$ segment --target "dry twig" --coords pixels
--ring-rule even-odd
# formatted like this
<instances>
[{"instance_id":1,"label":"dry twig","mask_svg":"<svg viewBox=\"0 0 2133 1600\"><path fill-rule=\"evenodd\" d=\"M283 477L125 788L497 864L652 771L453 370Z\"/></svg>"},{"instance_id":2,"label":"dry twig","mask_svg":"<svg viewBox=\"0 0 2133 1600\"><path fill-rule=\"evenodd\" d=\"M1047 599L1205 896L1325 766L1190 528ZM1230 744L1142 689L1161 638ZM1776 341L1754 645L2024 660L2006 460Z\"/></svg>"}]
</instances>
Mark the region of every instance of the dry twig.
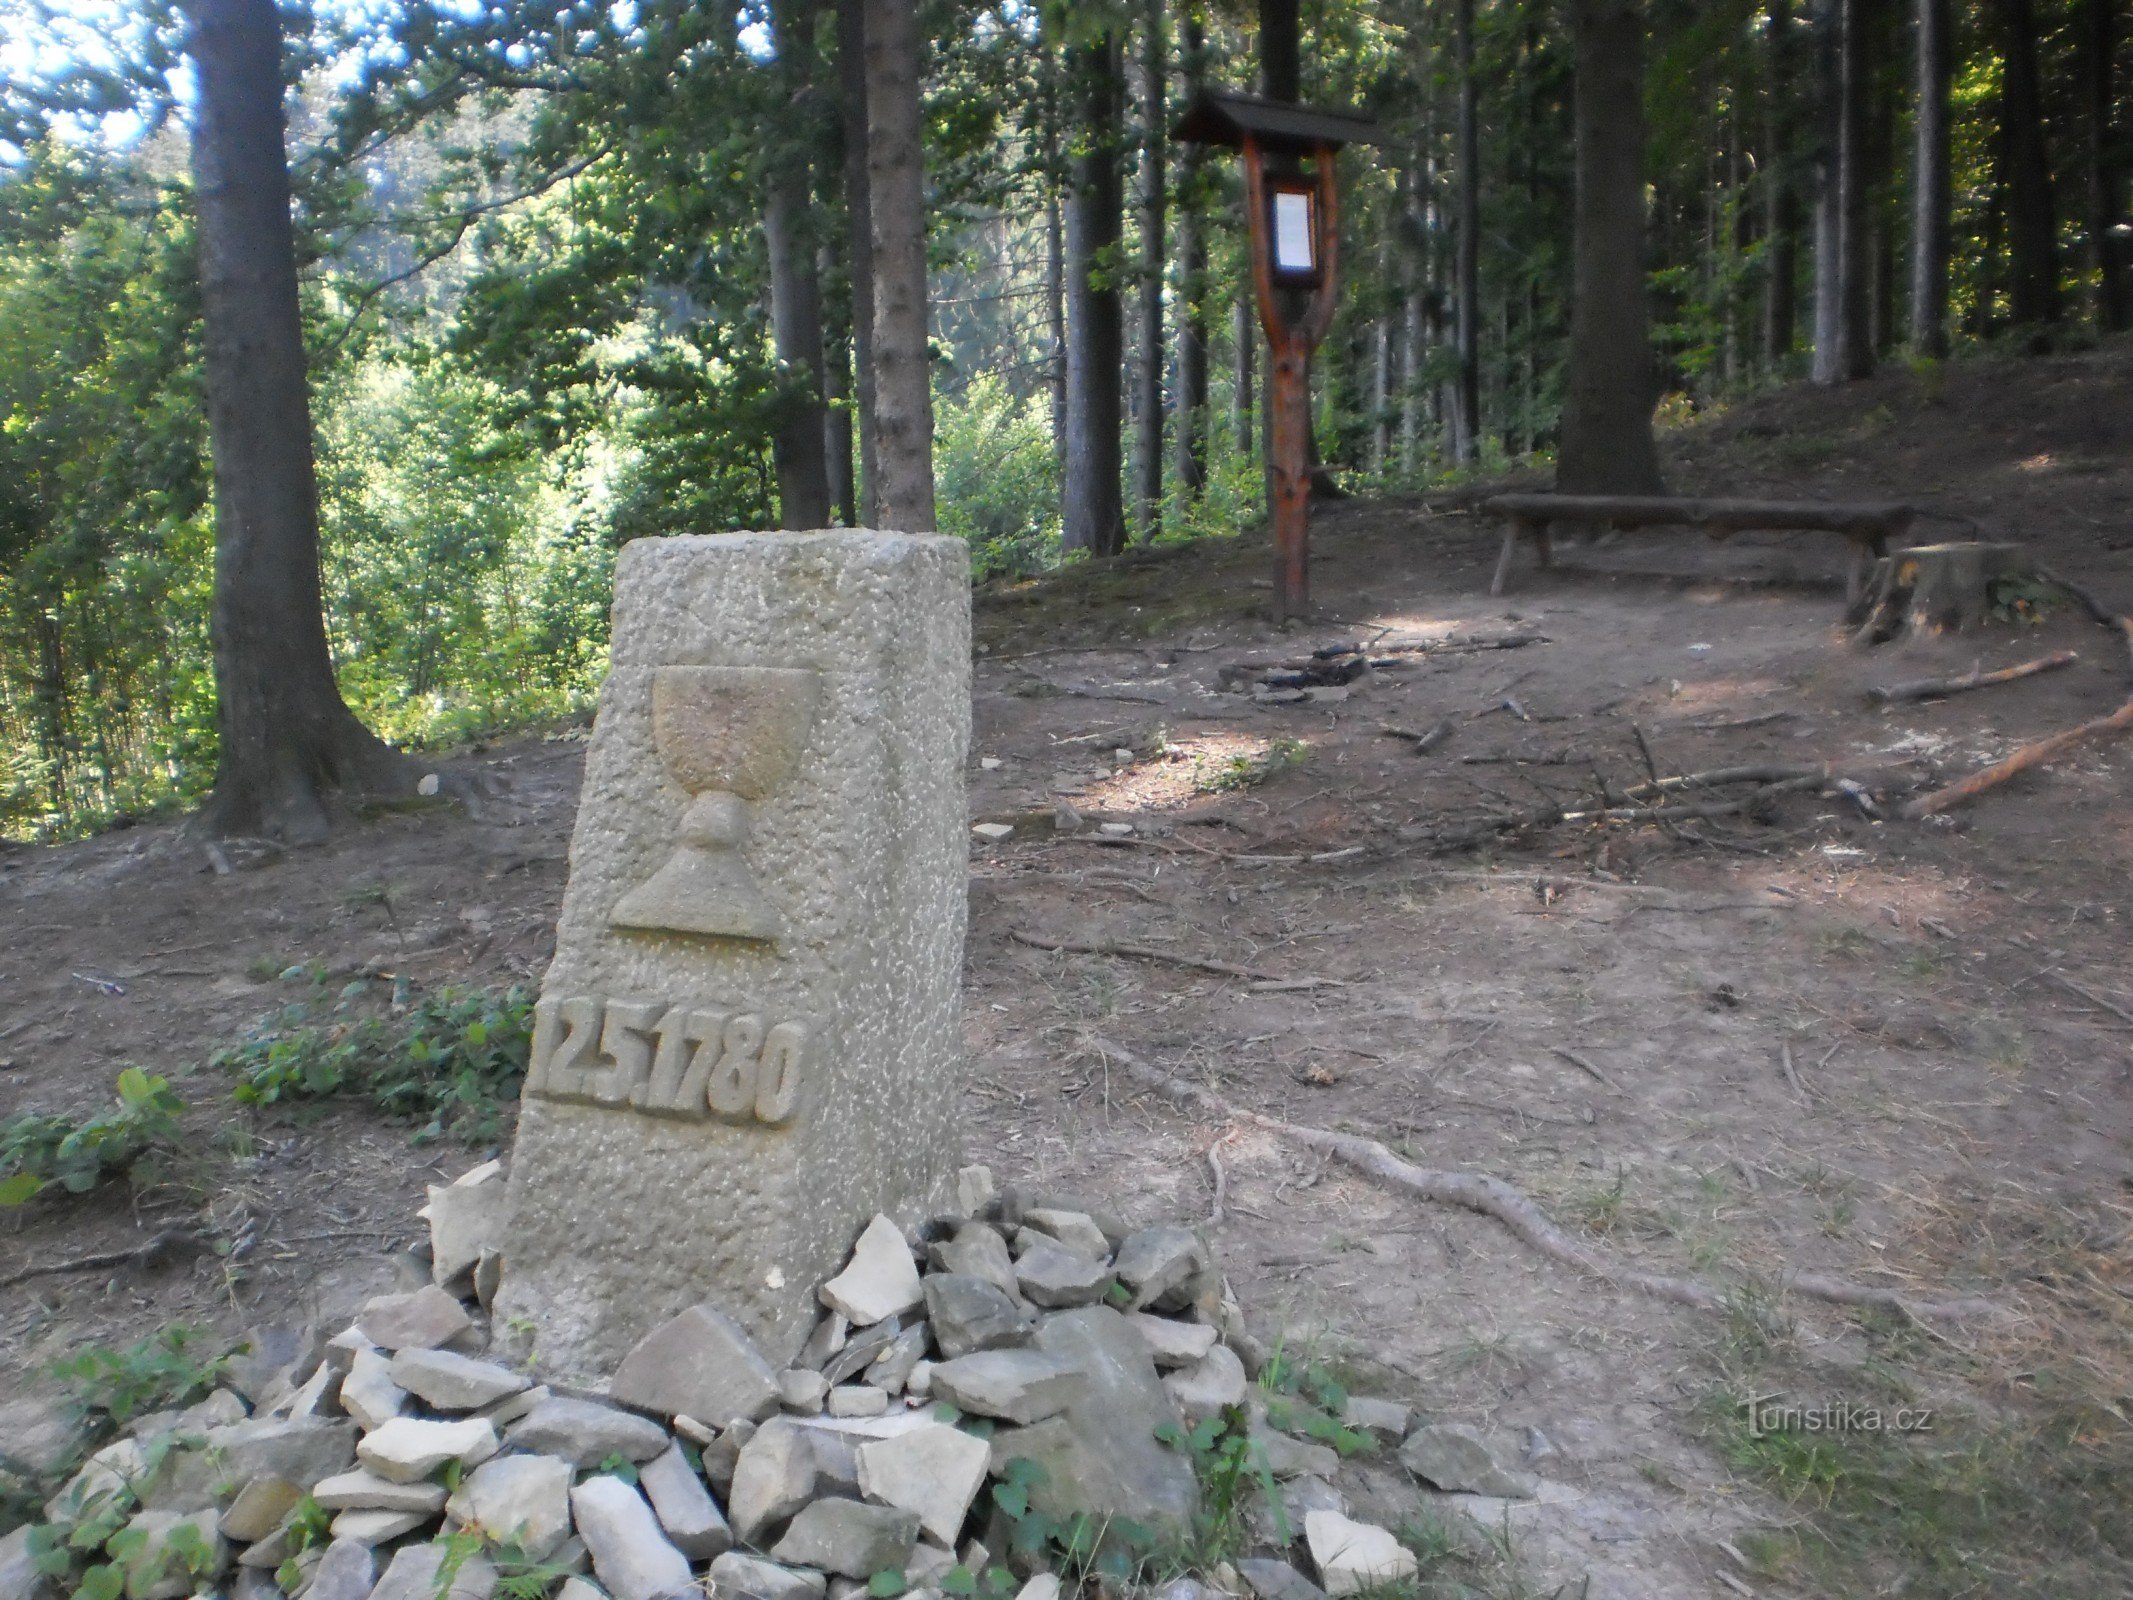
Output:
<instances>
[{"instance_id":1,"label":"dry twig","mask_svg":"<svg viewBox=\"0 0 2133 1600\"><path fill-rule=\"evenodd\" d=\"M1344 986L1343 981L1326 977L1294 977L1212 959L1195 957L1149 947L1112 942L1053 939L1011 928L1008 935L1017 942L1042 950L1131 958L1205 971L1255 982L1280 985L1285 988L1331 986Z\"/></svg>"},{"instance_id":2,"label":"dry twig","mask_svg":"<svg viewBox=\"0 0 2133 1600\"><path fill-rule=\"evenodd\" d=\"M1990 672L1975 669L1961 677L1917 680L1868 689L1868 698L1881 706L1949 696L1985 687L2007 683L2072 665L2080 659L2076 651L2059 651L2045 656Z\"/></svg>"},{"instance_id":3,"label":"dry twig","mask_svg":"<svg viewBox=\"0 0 2133 1600\"><path fill-rule=\"evenodd\" d=\"M1489 1175L1423 1168L1403 1159L1376 1140L1290 1122L1239 1106L1156 1067L1115 1043L1090 1037L1126 1074L1180 1106L1232 1121L1244 1121L1321 1152L1382 1183L1433 1201L1458 1206L1493 1218L1542 1255L1613 1284L1696 1309L1722 1311L1731 1303L1725 1291L1698 1280L1643 1272L1565 1234L1522 1190ZM1920 1303L1893 1291L1817 1274L1791 1274L1781 1287L1837 1304L1878 1307L1921 1319L1952 1319L1996 1315L2000 1309L1982 1298Z\"/></svg>"}]
</instances>

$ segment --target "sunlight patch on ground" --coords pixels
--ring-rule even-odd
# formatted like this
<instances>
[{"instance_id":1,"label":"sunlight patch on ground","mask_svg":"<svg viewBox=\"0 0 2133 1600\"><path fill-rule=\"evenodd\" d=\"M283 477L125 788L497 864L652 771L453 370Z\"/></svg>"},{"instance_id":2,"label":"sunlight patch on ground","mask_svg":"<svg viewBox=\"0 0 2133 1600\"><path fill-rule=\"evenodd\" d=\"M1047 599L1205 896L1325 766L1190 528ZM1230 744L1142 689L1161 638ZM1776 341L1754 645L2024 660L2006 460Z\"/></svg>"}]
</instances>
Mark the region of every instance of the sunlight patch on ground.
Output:
<instances>
[{"instance_id":1,"label":"sunlight patch on ground","mask_svg":"<svg viewBox=\"0 0 2133 1600\"><path fill-rule=\"evenodd\" d=\"M1276 755L1282 740L1224 732L1212 732L1164 742L1161 749L1147 758L1119 767L1112 778L1091 784L1074 800L1077 809L1107 813L1157 812L1178 809L1226 791L1248 786Z\"/></svg>"}]
</instances>

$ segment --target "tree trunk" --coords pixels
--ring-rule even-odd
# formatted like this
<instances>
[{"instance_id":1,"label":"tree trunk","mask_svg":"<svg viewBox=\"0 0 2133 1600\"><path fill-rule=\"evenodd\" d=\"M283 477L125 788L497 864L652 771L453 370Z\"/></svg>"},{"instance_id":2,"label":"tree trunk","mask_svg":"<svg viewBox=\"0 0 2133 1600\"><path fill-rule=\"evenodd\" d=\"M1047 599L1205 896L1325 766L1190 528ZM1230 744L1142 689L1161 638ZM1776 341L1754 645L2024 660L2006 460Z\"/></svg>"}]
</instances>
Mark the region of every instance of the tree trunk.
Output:
<instances>
[{"instance_id":1,"label":"tree trunk","mask_svg":"<svg viewBox=\"0 0 2133 1600\"><path fill-rule=\"evenodd\" d=\"M1258 0L1258 52L1262 93L1266 98L1293 103L1301 101L1300 0Z\"/></svg>"},{"instance_id":2,"label":"tree trunk","mask_svg":"<svg viewBox=\"0 0 2133 1600\"><path fill-rule=\"evenodd\" d=\"M1370 470L1373 476L1382 477L1387 469L1390 455L1393 342L1391 317L1380 315L1373 322L1371 329L1371 417ZM1386 281L1386 251L1381 247L1379 254L1379 279Z\"/></svg>"},{"instance_id":3,"label":"tree trunk","mask_svg":"<svg viewBox=\"0 0 2133 1600\"><path fill-rule=\"evenodd\" d=\"M1950 95L1952 80L1952 0L1917 0L1915 48L1916 70L1916 107L1914 121L1913 207L1909 334L1912 348L1923 357L1944 357L1949 347L1947 323L1951 240Z\"/></svg>"},{"instance_id":4,"label":"tree trunk","mask_svg":"<svg viewBox=\"0 0 2133 1600\"><path fill-rule=\"evenodd\" d=\"M1209 330L1205 305L1207 253L1202 212L1205 201L1202 191L1203 157L1201 146L1188 144L1183 153L1178 188L1177 256L1179 317L1173 420L1175 473L1183 497L1189 504L1203 492L1206 480ZM1205 72L1206 51L1205 27L1195 0L1186 0L1182 18L1182 68L1188 93L1198 90Z\"/></svg>"},{"instance_id":5,"label":"tree trunk","mask_svg":"<svg viewBox=\"0 0 2133 1600\"><path fill-rule=\"evenodd\" d=\"M1122 497L1121 406L1124 355L1120 295L1115 283L1115 259L1122 232L1122 191L1118 145L1120 99L1119 45L1115 33L1068 51L1068 72L1080 113L1080 144L1075 155L1065 217L1065 261L1067 284L1067 393L1062 548L1102 556L1119 554L1125 543Z\"/></svg>"},{"instance_id":6,"label":"tree trunk","mask_svg":"<svg viewBox=\"0 0 2133 1600\"><path fill-rule=\"evenodd\" d=\"M1452 451L1455 462L1468 463L1477 459L1481 427L1479 335L1480 319L1478 264L1480 216L1478 104L1474 67L1474 0L1454 0L1454 64L1457 82L1457 103L1454 162L1457 172L1454 281L1456 374L1453 380ZM1642 193L1640 173L1636 190L1636 208L1641 241ZM1642 133L1640 113L1636 134L1640 163ZM1641 73L1641 42L1636 70Z\"/></svg>"},{"instance_id":7,"label":"tree trunk","mask_svg":"<svg viewBox=\"0 0 2133 1600\"><path fill-rule=\"evenodd\" d=\"M1063 467L1066 454L1067 418L1067 335L1063 222L1057 174L1047 177L1046 228L1046 267L1045 288L1049 347L1046 360L1054 454Z\"/></svg>"},{"instance_id":8,"label":"tree trunk","mask_svg":"<svg viewBox=\"0 0 2133 1600\"><path fill-rule=\"evenodd\" d=\"M1575 45L1575 181L1572 309L1557 487L1567 493L1655 493L1663 488L1651 420L1655 396L1645 265L1643 20L1638 0L1575 0L1572 10Z\"/></svg>"},{"instance_id":9,"label":"tree trunk","mask_svg":"<svg viewBox=\"0 0 2133 1600\"><path fill-rule=\"evenodd\" d=\"M1793 99L1797 92L1796 35L1789 0L1774 0L1769 9L1763 167L1765 293L1762 328L1763 357L1767 366L1775 367L1795 349L1796 336L1798 186Z\"/></svg>"},{"instance_id":10,"label":"tree trunk","mask_svg":"<svg viewBox=\"0 0 2133 1600\"><path fill-rule=\"evenodd\" d=\"M861 526L854 438L850 329L848 325L826 344L824 356L824 431L831 492L837 517L847 527ZM832 248L826 245L817 249L817 283L834 282L836 264Z\"/></svg>"},{"instance_id":11,"label":"tree trunk","mask_svg":"<svg viewBox=\"0 0 2133 1600\"><path fill-rule=\"evenodd\" d=\"M815 251L805 226L812 199L812 128L807 95L815 77L814 0L778 0L774 10L777 68L785 103L768 144L764 222L770 281L772 332L781 390L772 444L779 489L781 527L791 531L827 527L831 515L821 303Z\"/></svg>"},{"instance_id":12,"label":"tree trunk","mask_svg":"<svg viewBox=\"0 0 2133 1600\"><path fill-rule=\"evenodd\" d=\"M2085 228L2089 243L2090 268L2095 284L2094 316L2099 327L2106 331L2121 331L2133 324L2133 240L2116 231L2125 226L2122 193L2125 152L2115 119L2120 0L2081 0L2078 16L2087 106L2087 147L2085 153Z\"/></svg>"},{"instance_id":13,"label":"tree trunk","mask_svg":"<svg viewBox=\"0 0 2133 1600\"><path fill-rule=\"evenodd\" d=\"M327 831L326 795L337 789L403 794L411 788L412 767L357 721L337 689L323 620L314 460L285 151L279 20L273 0L189 0L190 47L199 85L192 140L217 534L212 621L220 761L205 819L213 830L311 841Z\"/></svg>"},{"instance_id":14,"label":"tree trunk","mask_svg":"<svg viewBox=\"0 0 2133 1600\"><path fill-rule=\"evenodd\" d=\"M874 354L878 483L875 518L882 529L930 533L936 529L932 459L933 425L928 347L925 179L921 129L920 76L922 53L916 0L865 0L866 99L869 134L867 147L874 288Z\"/></svg>"},{"instance_id":15,"label":"tree trunk","mask_svg":"<svg viewBox=\"0 0 2133 1600\"><path fill-rule=\"evenodd\" d=\"M1993 0L1992 8L1999 22L2001 59L2000 110L2001 155L2006 188L2012 320L2018 325L2056 322L2060 312L2053 195L2037 53L2037 30L2032 0Z\"/></svg>"},{"instance_id":16,"label":"tree trunk","mask_svg":"<svg viewBox=\"0 0 2133 1600\"><path fill-rule=\"evenodd\" d=\"M1147 542L1160 531L1163 474L1165 345L1164 278L1167 255L1165 173L1167 41L1163 0L1145 0L1141 56L1142 88L1141 116L1143 144L1140 194L1141 268L1135 500L1138 537Z\"/></svg>"},{"instance_id":17,"label":"tree trunk","mask_svg":"<svg viewBox=\"0 0 2133 1600\"><path fill-rule=\"evenodd\" d=\"M1255 436L1255 361L1258 333L1256 314L1248 298L1241 298L1232 305L1233 390L1232 395L1232 419L1234 447L1238 457L1249 460L1253 453Z\"/></svg>"},{"instance_id":18,"label":"tree trunk","mask_svg":"<svg viewBox=\"0 0 2133 1600\"><path fill-rule=\"evenodd\" d=\"M1868 80L1863 13L1868 0L1823 0L1816 18L1817 71L1820 132L1817 156L1816 271L1814 381L1825 386L1865 376L1872 371L1866 153Z\"/></svg>"},{"instance_id":19,"label":"tree trunk","mask_svg":"<svg viewBox=\"0 0 2133 1600\"><path fill-rule=\"evenodd\" d=\"M853 383L858 415L858 526L878 525L878 453L875 391L873 250L867 131L866 0L838 0L838 41L849 278L851 303Z\"/></svg>"}]
</instances>

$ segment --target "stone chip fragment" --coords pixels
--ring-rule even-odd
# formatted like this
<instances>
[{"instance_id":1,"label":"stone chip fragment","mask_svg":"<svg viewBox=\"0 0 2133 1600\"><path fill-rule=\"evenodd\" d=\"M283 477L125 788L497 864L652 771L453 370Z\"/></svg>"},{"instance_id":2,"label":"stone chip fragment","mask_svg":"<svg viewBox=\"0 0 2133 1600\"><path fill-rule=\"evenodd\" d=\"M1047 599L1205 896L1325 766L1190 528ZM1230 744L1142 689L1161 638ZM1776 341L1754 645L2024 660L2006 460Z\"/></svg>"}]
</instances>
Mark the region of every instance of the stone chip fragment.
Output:
<instances>
[{"instance_id":1,"label":"stone chip fragment","mask_svg":"<svg viewBox=\"0 0 2133 1600\"><path fill-rule=\"evenodd\" d=\"M742 1328L716 1307L700 1304L688 1308L651 1331L625 1357L608 1388L611 1396L621 1403L669 1416L685 1414L721 1427L739 1416L759 1421L777 1408L779 1401L777 1375Z\"/></svg>"},{"instance_id":2,"label":"stone chip fragment","mask_svg":"<svg viewBox=\"0 0 2133 1600\"><path fill-rule=\"evenodd\" d=\"M877 1214L863 1231L844 1270L820 1286L821 1301L857 1327L865 1327L914 1309L922 1300L921 1282L902 1231L886 1216Z\"/></svg>"},{"instance_id":3,"label":"stone chip fragment","mask_svg":"<svg viewBox=\"0 0 2133 1600\"><path fill-rule=\"evenodd\" d=\"M606 1475L590 1478L570 1491L574 1523L591 1556L595 1575L614 1600L666 1600L687 1588L692 1580L689 1559L667 1539L645 1497L621 1479Z\"/></svg>"}]
</instances>

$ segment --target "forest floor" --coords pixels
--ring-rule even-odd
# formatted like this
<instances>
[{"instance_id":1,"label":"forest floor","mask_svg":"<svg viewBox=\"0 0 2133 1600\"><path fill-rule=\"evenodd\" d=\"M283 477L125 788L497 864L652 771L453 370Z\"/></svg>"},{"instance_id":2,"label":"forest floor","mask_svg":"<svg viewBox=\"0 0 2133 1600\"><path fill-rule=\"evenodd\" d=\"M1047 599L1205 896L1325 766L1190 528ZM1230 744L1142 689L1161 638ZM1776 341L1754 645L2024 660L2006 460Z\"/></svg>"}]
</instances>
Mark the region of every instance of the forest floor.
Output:
<instances>
[{"instance_id":1,"label":"forest floor","mask_svg":"<svg viewBox=\"0 0 2133 1600\"><path fill-rule=\"evenodd\" d=\"M1004 1177L1096 1193L1130 1217L1207 1219L1251 1324L1443 1419L1472 1422L1552 1488L1494 1511L1510 1556L1461 1564L1464 1580L1498 1595L2119 1594L2133 1589L2133 741L2095 743L1932 822L1874 821L1847 801L1786 795L1761 818L1546 829L1445 856L1427 838L1440 823L1643 776L1637 728L1665 771L1798 762L1942 781L2125 699L2123 651L2079 614L1871 653L1844 643L1838 540L1647 533L1578 549L1488 598L1498 527L1444 503L1359 498L1320 511L1312 623L1270 626L1260 540L1214 541L980 590L971 811L1017 831L972 847L966 1150ZM350 1102L246 1112L205 1059L290 996L290 965L463 985L537 984L549 953L578 781L582 728L461 753L504 791L480 810L387 815L225 876L165 823L52 849L0 848L0 1113L89 1110L128 1062L172 1076L198 1153L165 1189L36 1201L0 1224L0 1274L128 1245L205 1207L244 1258L36 1276L0 1295L0 1393L64 1351L182 1321L230 1329L307 1312L334 1317L391 1280L423 1187L479 1158ZM1888 375L1834 394L1780 391L1666 436L1676 490L1926 500L2031 548L2116 610L2133 611L2133 347ZM1490 1173L1525 1188L1565 1230L1642 1268L1736 1286L1723 1312L1649 1299L1540 1257L1494 1221L1406 1196L1245 1123L1182 1114L1116 1069L1128 1054L1292 1121L1370 1135L1429 1167ZM1266 704L1225 689L1223 669L1345 641L1528 631L1523 649L1413 656L1331 700ZM1928 1325L1776 1291L1786 1274L1814 1270L1920 1296L1984 1295L2002 1316ZM1927 1432L1753 1435L1739 1402L1776 1393L1792 1404L1930 1408ZM2073 669L1939 702L1872 708L1868 685L2012 662L2060 647L2082 653ZM1268 983L1137 957L1042 950L1021 938L1141 947L1250 966ZM1413 1501L1396 1471L1372 1470L1386 1516ZM1428 755L1382 729L1456 725Z\"/></svg>"}]
</instances>

